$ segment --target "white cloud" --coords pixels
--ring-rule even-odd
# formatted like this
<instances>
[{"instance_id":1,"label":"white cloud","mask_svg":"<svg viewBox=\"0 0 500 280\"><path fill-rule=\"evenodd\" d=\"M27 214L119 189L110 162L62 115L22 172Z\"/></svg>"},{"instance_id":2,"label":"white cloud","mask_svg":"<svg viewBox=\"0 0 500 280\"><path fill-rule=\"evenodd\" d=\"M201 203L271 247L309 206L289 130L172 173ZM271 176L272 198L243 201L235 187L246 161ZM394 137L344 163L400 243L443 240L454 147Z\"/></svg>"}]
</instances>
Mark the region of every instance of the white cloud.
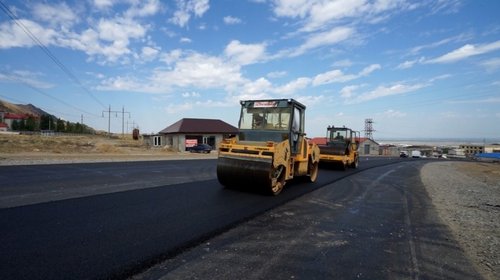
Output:
<instances>
[{"instance_id":1,"label":"white cloud","mask_svg":"<svg viewBox=\"0 0 500 280\"><path fill-rule=\"evenodd\" d=\"M232 25L242 23L242 20L236 17L228 16L227 16L223 18L224 23L228 25Z\"/></svg>"},{"instance_id":2,"label":"white cloud","mask_svg":"<svg viewBox=\"0 0 500 280\"><path fill-rule=\"evenodd\" d=\"M317 96L313 96L309 95L310 96L305 95L301 95L299 96L295 96L294 98L301 103L307 106L308 107L314 106L325 102L325 96L321 95Z\"/></svg>"},{"instance_id":3,"label":"white cloud","mask_svg":"<svg viewBox=\"0 0 500 280\"><path fill-rule=\"evenodd\" d=\"M430 79L429 80L430 83L432 83L436 81L441 80L447 79L453 76L449 74L444 74L442 75L441 75L434 77Z\"/></svg>"},{"instance_id":4,"label":"white cloud","mask_svg":"<svg viewBox=\"0 0 500 280\"><path fill-rule=\"evenodd\" d=\"M345 82L353 80L357 78L357 76L352 74L348 75L344 74L341 70L334 70L319 74L314 78L313 83L314 86L325 85L323 84L340 83Z\"/></svg>"},{"instance_id":5,"label":"white cloud","mask_svg":"<svg viewBox=\"0 0 500 280\"><path fill-rule=\"evenodd\" d=\"M182 97L185 98L189 98L198 97L202 96L199 93L195 92L184 92L186 93L182 93Z\"/></svg>"},{"instance_id":6,"label":"white cloud","mask_svg":"<svg viewBox=\"0 0 500 280\"><path fill-rule=\"evenodd\" d=\"M473 38L473 34L471 33L463 33L456 36L451 37L440 40L441 41L434 42L424 45L417 46L412 48L408 53L411 55L415 55L426 49L431 49L447 44L467 41Z\"/></svg>"},{"instance_id":7,"label":"white cloud","mask_svg":"<svg viewBox=\"0 0 500 280\"><path fill-rule=\"evenodd\" d=\"M407 84L400 83L390 86L380 86L371 91L359 94L355 94L352 88L349 94L345 94L346 102L347 104L351 104L360 103L377 99L390 96L398 95L419 90L420 89L428 86L428 84Z\"/></svg>"},{"instance_id":8,"label":"white cloud","mask_svg":"<svg viewBox=\"0 0 500 280\"><path fill-rule=\"evenodd\" d=\"M236 83L240 83L242 80L239 67L226 63L219 58L205 55L197 53L193 53L186 56L177 61L174 68L170 71L165 71L157 70L152 78L155 83L169 87L182 87L195 86L201 88L213 88L224 87Z\"/></svg>"},{"instance_id":9,"label":"white cloud","mask_svg":"<svg viewBox=\"0 0 500 280\"><path fill-rule=\"evenodd\" d=\"M293 18L298 17L302 18L306 17L315 1L301 0L290 1L282 0L274 0L272 2L274 6L273 8L274 12L277 16L284 17L291 17Z\"/></svg>"},{"instance_id":10,"label":"white cloud","mask_svg":"<svg viewBox=\"0 0 500 280\"><path fill-rule=\"evenodd\" d=\"M123 90L148 93L170 93L174 89L190 88L207 89L218 89L223 88L227 90L238 88L248 80L241 78L240 67L221 58L193 52L184 52L181 50L176 50L161 55L161 60L168 64L168 68L158 68L153 70L149 77L143 78L119 77L110 78L102 82L98 89L105 90Z\"/></svg>"},{"instance_id":11,"label":"white cloud","mask_svg":"<svg viewBox=\"0 0 500 280\"><path fill-rule=\"evenodd\" d=\"M238 100L260 99L269 98L272 91L272 84L266 79L262 77L254 81L247 81L239 90L234 98Z\"/></svg>"},{"instance_id":12,"label":"white cloud","mask_svg":"<svg viewBox=\"0 0 500 280\"><path fill-rule=\"evenodd\" d=\"M125 18L115 18L113 19L101 19L95 27L91 27L79 34L68 34L67 37L58 39L59 45L83 51L93 58L97 57L104 58L104 62L117 62L119 58L122 58L121 62L125 61L122 56L134 54L129 47L131 40L138 40L145 37L148 28L131 19Z\"/></svg>"},{"instance_id":13,"label":"white cloud","mask_svg":"<svg viewBox=\"0 0 500 280\"><path fill-rule=\"evenodd\" d=\"M39 73L29 71L21 70L15 70L8 74L0 73L0 81L15 82L19 82L35 88L42 89L54 88L54 85L40 80L39 77L43 76Z\"/></svg>"},{"instance_id":14,"label":"white cloud","mask_svg":"<svg viewBox=\"0 0 500 280\"><path fill-rule=\"evenodd\" d=\"M370 23L378 22L386 18L383 14L391 11L408 10L414 9L415 5L410 4L405 1L393 0L372 1L360 0L339 0L335 1L313 0L296 0L292 1L286 0L273 0L273 11L276 16L281 17L300 18L304 24L300 31L309 32L313 32L319 30L323 30L328 27L343 20L350 19L363 20Z\"/></svg>"},{"instance_id":15,"label":"white cloud","mask_svg":"<svg viewBox=\"0 0 500 280\"><path fill-rule=\"evenodd\" d=\"M273 71L275 72L271 72L266 75L269 78L279 78L283 77L287 75L287 72L285 71Z\"/></svg>"},{"instance_id":16,"label":"white cloud","mask_svg":"<svg viewBox=\"0 0 500 280\"><path fill-rule=\"evenodd\" d=\"M63 2L64 3L52 4L46 4L38 3L33 5L33 13L34 17L40 20L47 22L52 26L56 26L59 25L68 27L71 26L78 21L78 17L73 11L67 4Z\"/></svg>"},{"instance_id":17,"label":"white cloud","mask_svg":"<svg viewBox=\"0 0 500 280\"><path fill-rule=\"evenodd\" d=\"M304 77L301 77L290 82L283 86L279 87L278 87L273 91L276 93L282 95L290 95L294 93L299 90L303 89L310 85L312 79Z\"/></svg>"},{"instance_id":18,"label":"white cloud","mask_svg":"<svg viewBox=\"0 0 500 280\"><path fill-rule=\"evenodd\" d=\"M348 27L338 27L332 29L329 31L317 33L311 36L306 39L305 43L300 46L295 50L291 52L290 56L298 56L303 54L309 50L328 45L331 45L339 43L353 36L355 29Z\"/></svg>"},{"instance_id":19,"label":"white cloud","mask_svg":"<svg viewBox=\"0 0 500 280\"><path fill-rule=\"evenodd\" d=\"M313 79L313 85L316 86L334 83L341 83L350 81L361 77L366 76L376 70L381 69L381 66L378 64L373 64L364 68L360 73L356 74L345 74L340 70L338 69L319 74Z\"/></svg>"},{"instance_id":20,"label":"white cloud","mask_svg":"<svg viewBox=\"0 0 500 280\"><path fill-rule=\"evenodd\" d=\"M236 40L232 40L226 47L224 52L227 57L232 61L238 64L243 65L252 64L257 62L265 58L266 54L265 55L266 45L264 44L243 44Z\"/></svg>"},{"instance_id":21,"label":"white cloud","mask_svg":"<svg viewBox=\"0 0 500 280\"><path fill-rule=\"evenodd\" d=\"M452 100L448 102L451 104L483 104L500 103L500 97L490 97L492 98L488 98L478 99L477 98L466 100Z\"/></svg>"},{"instance_id":22,"label":"white cloud","mask_svg":"<svg viewBox=\"0 0 500 280\"><path fill-rule=\"evenodd\" d=\"M495 57L497 58L492 58L484 61L479 64L484 67L489 71L494 71L500 68L500 57Z\"/></svg>"},{"instance_id":23,"label":"white cloud","mask_svg":"<svg viewBox=\"0 0 500 280\"><path fill-rule=\"evenodd\" d=\"M500 49L500 40L492 43L487 44L475 45L468 44L461 47L461 48L457 49L439 57L432 59L426 61L426 63L450 63L465 59L470 57L487 53L498 50Z\"/></svg>"},{"instance_id":24,"label":"white cloud","mask_svg":"<svg viewBox=\"0 0 500 280\"><path fill-rule=\"evenodd\" d=\"M189 103L185 103L183 104L171 104L166 107L165 110L168 114L177 114L183 112L188 111L193 109L193 104Z\"/></svg>"},{"instance_id":25,"label":"white cloud","mask_svg":"<svg viewBox=\"0 0 500 280\"><path fill-rule=\"evenodd\" d=\"M399 69L408 69L413 67L418 61L416 58L415 60L407 61L404 62L400 64L395 68Z\"/></svg>"},{"instance_id":26,"label":"white cloud","mask_svg":"<svg viewBox=\"0 0 500 280\"><path fill-rule=\"evenodd\" d=\"M158 55L160 51L158 49L147 46L146 46L142 48L141 57L141 59L147 61L151 61L155 59Z\"/></svg>"},{"instance_id":27,"label":"white cloud","mask_svg":"<svg viewBox=\"0 0 500 280\"><path fill-rule=\"evenodd\" d=\"M177 6L178 10L175 11L174 16L169 20L173 23L183 28L187 24L190 19L192 14L197 17L201 17L209 8L209 0L177 0Z\"/></svg>"},{"instance_id":28,"label":"white cloud","mask_svg":"<svg viewBox=\"0 0 500 280\"><path fill-rule=\"evenodd\" d=\"M182 37L179 41L181 43L191 43L192 41L192 40L186 37Z\"/></svg>"},{"instance_id":29,"label":"white cloud","mask_svg":"<svg viewBox=\"0 0 500 280\"><path fill-rule=\"evenodd\" d=\"M353 65L352 61L348 60L350 59L345 59L343 60L337 61L332 64L332 67L349 67Z\"/></svg>"},{"instance_id":30,"label":"white cloud","mask_svg":"<svg viewBox=\"0 0 500 280\"><path fill-rule=\"evenodd\" d=\"M381 69L381 66L378 64L373 64L364 68L358 75L361 76L366 76L372 73L373 71Z\"/></svg>"},{"instance_id":31,"label":"white cloud","mask_svg":"<svg viewBox=\"0 0 500 280\"><path fill-rule=\"evenodd\" d=\"M365 0L340 0L338 1L325 1L317 2L312 5L309 11L309 16L307 23L303 29L305 31L312 31L323 28L328 22L342 19L360 16L367 11L368 7Z\"/></svg>"},{"instance_id":32,"label":"white cloud","mask_svg":"<svg viewBox=\"0 0 500 280\"><path fill-rule=\"evenodd\" d=\"M115 4L116 0L93 0L94 5L96 8L101 10L110 8L111 7Z\"/></svg>"},{"instance_id":33,"label":"white cloud","mask_svg":"<svg viewBox=\"0 0 500 280\"><path fill-rule=\"evenodd\" d=\"M352 97L358 89L362 87L362 85L350 85L343 87L340 91L341 97L345 99L348 99Z\"/></svg>"},{"instance_id":34,"label":"white cloud","mask_svg":"<svg viewBox=\"0 0 500 280\"><path fill-rule=\"evenodd\" d=\"M386 111L382 114L384 117L391 118L401 118L406 116L407 115L406 113L391 109L390 109Z\"/></svg>"},{"instance_id":35,"label":"white cloud","mask_svg":"<svg viewBox=\"0 0 500 280\"><path fill-rule=\"evenodd\" d=\"M174 49L167 53L162 53L161 56L160 61L162 61L166 63L168 65L174 64L176 62L183 56L183 51L180 49Z\"/></svg>"},{"instance_id":36,"label":"white cloud","mask_svg":"<svg viewBox=\"0 0 500 280\"><path fill-rule=\"evenodd\" d=\"M6 49L16 47L29 47L36 46L36 43L25 33L21 27L12 21L8 21L10 22L5 22L0 25L0 49ZM24 26L26 29L30 30L32 34L36 34L36 36L39 42L47 46L53 44L58 36L58 32L52 29L43 27L37 23L29 20L23 19L19 19L18 21L20 25Z\"/></svg>"},{"instance_id":37,"label":"white cloud","mask_svg":"<svg viewBox=\"0 0 500 280\"><path fill-rule=\"evenodd\" d=\"M145 1L142 1L132 2L132 6L125 12L125 17L133 18L136 17L143 17L150 16L154 15L160 11L160 4L159 0L149 0Z\"/></svg>"}]
</instances>

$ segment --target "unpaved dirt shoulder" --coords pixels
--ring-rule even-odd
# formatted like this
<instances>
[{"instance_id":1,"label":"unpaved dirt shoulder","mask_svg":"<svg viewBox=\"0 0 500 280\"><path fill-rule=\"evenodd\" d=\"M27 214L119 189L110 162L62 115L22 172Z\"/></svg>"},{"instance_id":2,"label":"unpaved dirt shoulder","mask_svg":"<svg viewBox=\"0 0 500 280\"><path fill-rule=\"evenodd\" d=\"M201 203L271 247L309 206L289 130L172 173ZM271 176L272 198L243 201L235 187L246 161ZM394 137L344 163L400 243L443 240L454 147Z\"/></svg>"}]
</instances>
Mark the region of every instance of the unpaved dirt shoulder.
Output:
<instances>
[{"instance_id":1,"label":"unpaved dirt shoulder","mask_svg":"<svg viewBox=\"0 0 500 280\"><path fill-rule=\"evenodd\" d=\"M500 164L472 162L434 162L425 165L421 170L421 178L441 219L451 228L453 234L463 249L481 273L487 279L500 279Z\"/></svg>"}]
</instances>

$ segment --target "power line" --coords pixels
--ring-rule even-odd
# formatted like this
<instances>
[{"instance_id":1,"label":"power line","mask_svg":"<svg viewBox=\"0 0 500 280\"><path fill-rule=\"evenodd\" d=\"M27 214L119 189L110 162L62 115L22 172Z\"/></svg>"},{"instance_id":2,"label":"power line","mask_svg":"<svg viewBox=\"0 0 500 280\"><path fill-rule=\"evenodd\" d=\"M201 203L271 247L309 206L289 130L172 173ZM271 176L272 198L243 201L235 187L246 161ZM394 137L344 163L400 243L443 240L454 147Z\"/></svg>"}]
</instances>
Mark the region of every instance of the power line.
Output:
<instances>
[{"instance_id":1,"label":"power line","mask_svg":"<svg viewBox=\"0 0 500 280\"><path fill-rule=\"evenodd\" d=\"M39 108L48 113L50 112L53 114L65 115L67 116L78 117L77 115L69 114L65 113L39 106L35 106L38 108ZM5 96L1 94L0 95L0 96L9 102L18 102L23 104L24 103L28 103L28 102L14 98Z\"/></svg>"},{"instance_id":2,"label":"power line","mask_svg":"<svg viewBox=\"0 0 500 280\"><path fill-rule=\"evenodd\" d=\"M124 134L124 115L127 114L128 114L130 118L130 112L125 112L124 106L123 108L122 106L122 111L112 111L111 109L111 105L109 105L108 110L104 111L102 111L102 115L104 118L104 113L107 113L108 115L108 134L111 135L110 129L111 123L111 113L115 113L115 117L119 116L118 115L118 113L121 113L122 115L122 137Z\"/></svg>"},{"instance_id":3,"label":"power line","mask_svg":"<svg viewBox=\"0 0 500 280\"><path fill-rule=\"evenodd\" d=\"M87 93L98 103L104 108L107 107L103 103L92 94L69 69L40 41L19 19L1 0L0 2L0 7L5 14L9 17L29 36L48 57L74 82L77 84Z\"/></svg>"},{"instance_id":4,"label":"power line","mask_svg":"<svg viewBox=\"0 0 500 280\"><path fill-rule=\"evenodd\" d=\"M68 103L45 92L37 88L23 80L12 76L5 73L2 74L6 77L6 78L10 80L19 82L30 88L35 91L45 96L55 100L61 103L78 111L82 112L86 114L96 116L94 117L99 117L98 115L88 112L73 105Z\"/></svg>"}]
</instances>

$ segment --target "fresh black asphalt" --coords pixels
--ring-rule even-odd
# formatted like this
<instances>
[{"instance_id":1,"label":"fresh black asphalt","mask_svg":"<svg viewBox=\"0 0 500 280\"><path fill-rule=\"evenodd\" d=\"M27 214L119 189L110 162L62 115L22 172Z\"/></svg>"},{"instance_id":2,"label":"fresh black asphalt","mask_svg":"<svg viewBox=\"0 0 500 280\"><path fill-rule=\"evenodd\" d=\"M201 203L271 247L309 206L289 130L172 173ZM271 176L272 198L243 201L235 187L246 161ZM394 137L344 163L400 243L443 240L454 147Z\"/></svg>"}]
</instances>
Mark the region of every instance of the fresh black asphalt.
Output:
<instances>
[{"instance_id":1,"label":"fresh black asphalt","mask_svg":"<svg viewBox=\"0 0 500 280\"><path fill-rule=\"evenodd\" d=\"M209 240L134 277L133 280L174 279L384 279L482 279L453 237L449 229L439 218L420 180L419 171L425 161L408 161L403 163L378 167L350 176L282 205Z\"/></svg>"},{"instance_id":2,"label":"fresh black asphalt","mask_svg":"<svg viewBox=\"0 0 500 280\"><path fill-rule=\"evenodd\" d=\"M123 278L134 274L152 265L175 255L190 247L195 245L242 222L355 172L400 161L397 159L371 159L363 159L359 170L338 171L322 168L317 182L313 184L296 181L288 184L282 194L276 197L264 196L256 193L225 190L215 178L216 160L147 162L131 163L85 164L18 167L0 167L0 177L3 181L1 197L10 197L25 205L0 209L0 253L0 279L88 279ZM39 194L35 201L20 199L34 192ZM92 195L93 191L99 192L99 186L111 193ZM65 198L66 188L71 195ZM127 191L119 191L124 186Z\"/></svg>"}]
</instances>

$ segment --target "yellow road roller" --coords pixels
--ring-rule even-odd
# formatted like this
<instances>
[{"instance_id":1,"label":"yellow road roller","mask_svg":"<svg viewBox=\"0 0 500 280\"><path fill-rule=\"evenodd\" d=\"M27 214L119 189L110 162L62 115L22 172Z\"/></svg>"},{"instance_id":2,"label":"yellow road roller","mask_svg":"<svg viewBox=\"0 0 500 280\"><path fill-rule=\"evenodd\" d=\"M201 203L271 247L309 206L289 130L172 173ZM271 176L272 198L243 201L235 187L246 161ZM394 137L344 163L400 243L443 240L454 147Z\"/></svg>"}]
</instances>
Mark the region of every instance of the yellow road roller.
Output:
<instances>
[{"instance_id":1,"label":"yellow road roller","mask_svg":"<svg viewBox=\"0 0 500 280\"><path fill-rule=\"evenodd\" d=\"M321 153L320 157L320 161L334 164L341 169L344 170L348 167L357 168L359 164L359 155L358 150L360 138L360 133L349 128L343 127L327 126L327 141L326 145L319 145Z\"/></svg>"},{"instance_id":2,"label":"yellow road roller","mask_svg":"<svg viewBox=\"0 0 500 280\"><path fill-rule=\"evenodd\" d=\"M241 101L241 110L239 122L239 132L236 136L223 140L218 151L217 176L220 183L227 188L238 189L242 188L263 190L275 196L281 192L287 180L297 177L302 176L311 182L315 182L318 175L318 168L320 151L317 145L307 140L304 133L305 113L306 106L292 99L272 99L270 100L253 100Z\"/></svg>"}]
</instances>

